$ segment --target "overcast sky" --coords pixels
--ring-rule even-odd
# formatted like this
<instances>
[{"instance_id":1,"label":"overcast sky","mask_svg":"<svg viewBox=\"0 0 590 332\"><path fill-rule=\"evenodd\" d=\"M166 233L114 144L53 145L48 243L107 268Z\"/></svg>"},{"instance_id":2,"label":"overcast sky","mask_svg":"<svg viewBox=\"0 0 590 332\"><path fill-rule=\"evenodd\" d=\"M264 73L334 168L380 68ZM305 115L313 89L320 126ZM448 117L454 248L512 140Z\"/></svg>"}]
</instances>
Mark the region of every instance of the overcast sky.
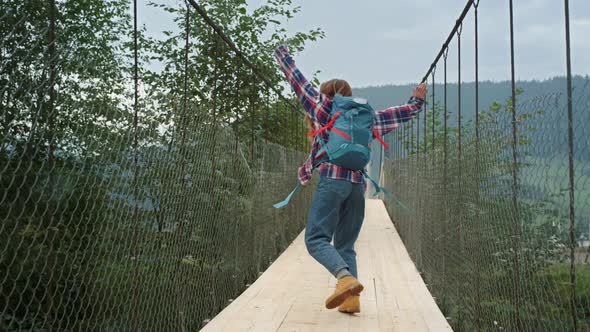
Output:
<instances>
[{"instance_id":1,"label":"overcast sky","mask_svg":"<svg viewBox=\"0 0 590 332\"><path fill-rule=\"evenodd\" d=\"M309 73L321 69L320 80L336 77L347 79L355 86L416 82L422 77L448 35L465 4L466 0L415 0L411 1L393 0L295 0L295 4L302 6L302 11L288 26L289 30L305 30L319 26L327 33L325 39L310 46L297 60L300 67ZM515 28L517 77L523 79L544 78L562 74L565 68L564 11L562 0L515 0ZM509 56L509 14L508 0L481 0L479 9L480 37L480 75L482 79L502 80L510 77ZM573 72L590 73L590 0L570 0L573 65ZM474 53L474 23L472 12L464 23L462 43L462 78L473 81ZM449 55L449 78L456 80L457 44L453 41ZM263 0L250 0L253 5L261 4Z\"/></svg>"},{"instance_id":2,"label":"overcast sky","mask_svg":"<svg viewBox=\"0 0 590 332\"><path fill-rule=\"evenodd\" d=\"M348 79L354 87L374 85L412 83L420 80L435 57L465 5L466 0L294 0L302 9L298 16L287 23L287 29L292 32L321 27L326 33L326 38L310 45L296 60L300 68L309 75L320 69L319 79L326 80L334 77ZM541 79L565 74L565 36L563 0L520 0L514 2L517 79ZM480 76L482 80L504 80L510 78L509 27L508 0L481 0L479 9L480 51ZM570 0L573 70L575 74L590 74L590 0ZM462 80L474 81L474 23L472 10L464 24L462 38ZM451 43L448 65L449 81L457 80L457 46L456 39ZM248 0L252 7L259 6L265 0ZM437 73L437 79L442 79L442 62Z\"/></svg>"}]
</instances>

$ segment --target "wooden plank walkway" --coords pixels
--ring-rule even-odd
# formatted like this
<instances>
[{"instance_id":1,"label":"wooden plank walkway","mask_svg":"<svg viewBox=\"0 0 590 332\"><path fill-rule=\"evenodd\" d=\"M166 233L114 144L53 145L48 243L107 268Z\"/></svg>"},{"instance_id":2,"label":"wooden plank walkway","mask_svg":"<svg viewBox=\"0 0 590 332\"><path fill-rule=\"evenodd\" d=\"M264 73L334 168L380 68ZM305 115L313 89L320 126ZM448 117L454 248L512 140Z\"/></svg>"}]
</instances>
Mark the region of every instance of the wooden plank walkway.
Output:
<instances>
[{"instance_id":1,"label":"wooden plank walkway","mask_svg":"<svg viewBox=\"0 0 590 332\"><path fill-rule=\"evenodd\" d=\"M265 273L240 296L204 327L203 331L385 331L417 332L422 331L451 331L450 327L435 303L409 256L387 213L382 201L378 200L367 200L366 217L359 239L356 245L359 274L359 279L366 288L361 294L361 313L353 315L344 314L337 311L324 309L324 300L334 291L336 280L306 252L302 232L283 254L273 263Z\"/></svg>"}]
</instances>

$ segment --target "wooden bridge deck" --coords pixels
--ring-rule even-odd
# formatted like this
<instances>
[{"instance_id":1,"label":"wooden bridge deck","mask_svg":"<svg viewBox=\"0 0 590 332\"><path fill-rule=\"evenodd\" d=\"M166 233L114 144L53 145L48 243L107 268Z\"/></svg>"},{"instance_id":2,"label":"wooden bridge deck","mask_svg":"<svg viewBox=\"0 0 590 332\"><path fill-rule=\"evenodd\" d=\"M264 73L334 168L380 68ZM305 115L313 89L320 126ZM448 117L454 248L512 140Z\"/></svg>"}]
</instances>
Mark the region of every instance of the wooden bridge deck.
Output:
<instances>
[{"instance_id":1,"label":"wooden bridge deck","mask_svg":"<svg viewBox=\"0 0 590 332\"><path fill-rule=\"evenodd\" d=\"M435 303L409 256L385 209L382 200L367 200L366 220L356 245L360 281L364 284L365 289L361 295L361 313L353 315L343 314L335 310L327 310L324 306L324 300L334 289L336 280L307 254L303 239L303 233L299 235L286 251L273 263L265 273L240 296L204 327L203 331L372 331L400 331L407 332L430 331L451 331L450 327Z\"/></svg>"}]
</instances>

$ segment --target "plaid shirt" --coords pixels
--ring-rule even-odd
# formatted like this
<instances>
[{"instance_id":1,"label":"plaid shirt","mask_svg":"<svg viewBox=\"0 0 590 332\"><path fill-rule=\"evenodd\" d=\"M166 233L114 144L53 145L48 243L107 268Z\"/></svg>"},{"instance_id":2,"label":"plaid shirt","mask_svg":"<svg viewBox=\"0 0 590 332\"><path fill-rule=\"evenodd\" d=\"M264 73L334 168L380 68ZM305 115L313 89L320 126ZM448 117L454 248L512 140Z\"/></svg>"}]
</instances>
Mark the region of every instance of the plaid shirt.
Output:
<instances>
[{"instance_id":1,"label":"plaid shirt","mask_svg":"<svg viewBox=\"0 0 590 332\"><path fill-rule=\"evenodd\" d=\"M313 121L317 130L327 124L331 118L332 100L325 95L319 93L308 81L296 66L294 61L285 46L280 46L273 52L281 70L286 76L291 86L307 113ZM388 108L384 110L375 112L374 128L378 134L382 136L400 127L401 123L409 121L422 110L423 100L413 96L406 105ZM325 162L317 166L321 175L332 179L345 180L354 183L364 183L363 171L354 171ZM311 180L314 168L313 161L320 147L319 141L315 140L310 154L304 165L299 168L298 175L300 181L304 186ZM328 140L329 130L326 130L320 134L324 141Z\"/></svg>"}]
</instances>

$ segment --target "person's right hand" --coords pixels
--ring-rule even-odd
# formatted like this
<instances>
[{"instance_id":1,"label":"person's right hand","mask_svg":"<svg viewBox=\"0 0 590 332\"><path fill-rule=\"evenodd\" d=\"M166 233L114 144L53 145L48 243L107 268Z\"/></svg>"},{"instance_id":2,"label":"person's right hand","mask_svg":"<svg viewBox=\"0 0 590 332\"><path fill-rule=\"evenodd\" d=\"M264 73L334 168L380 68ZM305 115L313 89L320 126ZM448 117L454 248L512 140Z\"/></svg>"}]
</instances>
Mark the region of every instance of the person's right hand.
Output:
<instances>
[{"instance_id":1,"label":"person's right hand","mask_svg":"<svg viewBox=\"0 0 590 332\"><path fill-rule=\"evenodd\" d=\"M412 96L418 98L422 99L420 100L424 100L426 99L427 89L427 84L425 83L423 83L421 84L413 90Z\"/></svg>"}]
</instances>

